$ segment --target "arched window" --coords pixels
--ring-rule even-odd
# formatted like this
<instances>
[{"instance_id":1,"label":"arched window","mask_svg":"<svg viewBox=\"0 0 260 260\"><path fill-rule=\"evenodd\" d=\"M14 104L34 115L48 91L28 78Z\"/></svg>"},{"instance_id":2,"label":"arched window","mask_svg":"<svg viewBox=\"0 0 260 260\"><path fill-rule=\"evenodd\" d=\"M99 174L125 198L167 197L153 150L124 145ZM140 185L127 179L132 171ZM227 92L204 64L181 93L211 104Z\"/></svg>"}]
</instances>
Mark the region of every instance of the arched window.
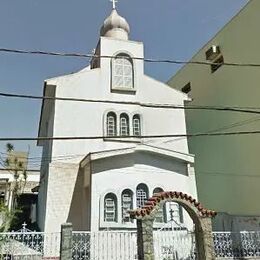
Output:
<instances>
[{"instance_id":1,"label":"arched window","mask_svg":"<svg viewBox=\"0 0 260 260\"><path fill-rule=\"evenodd\" d=\"M107 131L107 136L116 136L117 133L116 128L117 128L116 115L114 112L109 112L107 115L106 121Z\"/></svg>"},{"instance_id":2,"label":"arched window","mask_svg":"<svg viewBox=\"0 0 260 260\"><path fill-rule=\"evenodd\" d=\"M131 190L127 189L122 192L122 199L121 197L122 205L122 221L125 222L130 222L132 221L128 212L129 210L133 209L133 192Z\"/></svg>"},{"instance_id":3,"label":"arched window","mask_svg":"<svg viewBox=\"0 0 260 260\"><path fill-rule=\"evenodd\" d=\"M156 223L160 223L167 222L166 215L166 208L165 203L158 211L156 215L155 220ZM159 193L164 191L163 190L163 189L158 187L154 189L153 194Z\"/></svg>"},{"instance_id":4,"label":"arched window","mask_svg":"<svg viewBox=\"0 0 260 260\"><path fill-rule=\"evenodd\" d=\"M147 185L143 184L139 184L137 187L136 194L136 200L137 208L139 208L143 207L147 200L148 200L149 196L148 188Z\"/></svg>"},{"instance_id":5,"label":"arched window","mask_svg":"<svg viewBox=\"0 0 260 260\"><path fill-rule=\"evenodd\" d=\"M128 136L129 134L129 118L127 114L124 113L120 115L120 135L123 136Z\"/></svg>"},{"instance_id":6,"label":"arched window","mask_svg":"<svg viewBox=\"0 0 260 260\"><path fill-rule=\"evenodd\" d=\"M137 114L133 116L133 135L136 136L141 136L141 127L140 116Z\"/></svg>"},{"instance_id":7,"label":"arched window","mask_svg":"<svg viewBox=\"0 0 260 260\"><path fill-rule=\"evenodd\" d=\"M112 74L113 78L113 88L119 88L132 89L134 88L133 73L133 62L130 56L122 53L116 56L112 61L113 65L113 70Z\"/></svg>"},{"instance_id":8,"label":"arched window","mask_svg":"<svg viewBox=\"0 0 260 260\"><path fill-rule=\"evenodd\" d=\"M111 193L110 193L106 195L104 199L104 221L107 222L117 222L117 198L115 194Z\"/></svg>"}]
</instances>

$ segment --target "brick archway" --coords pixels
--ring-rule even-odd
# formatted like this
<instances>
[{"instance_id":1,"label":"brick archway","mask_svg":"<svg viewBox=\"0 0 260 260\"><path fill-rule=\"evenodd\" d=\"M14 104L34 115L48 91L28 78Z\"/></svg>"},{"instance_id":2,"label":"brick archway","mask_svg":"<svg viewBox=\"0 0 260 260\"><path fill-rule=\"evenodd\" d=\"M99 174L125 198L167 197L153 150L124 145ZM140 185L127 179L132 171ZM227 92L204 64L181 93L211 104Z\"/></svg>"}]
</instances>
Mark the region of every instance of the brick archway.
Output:
<instances>
[{"instance_id":1,"label":"brick archway","mask_svg":"<svg viewBox=\"0 0 260 260\"><path fill-rule=\"evenodd\" d=\"M131 218L135 218L137 220L138 244L138 260L154 260L153 233L153 224L156 214L162 205L167 202L175 202L181 205L188 213L193 221L195 225L195 231L197 248L198 258L200 260L210 260L215 259L214 252L213 240L212 235L212 229L211 218L218 214L214 211L206 209L198 202L190 196L181 192L172 191L170 192L163 192L155 194L150 198L142 208L130 211Z\"/></svg>"}]
</instances>

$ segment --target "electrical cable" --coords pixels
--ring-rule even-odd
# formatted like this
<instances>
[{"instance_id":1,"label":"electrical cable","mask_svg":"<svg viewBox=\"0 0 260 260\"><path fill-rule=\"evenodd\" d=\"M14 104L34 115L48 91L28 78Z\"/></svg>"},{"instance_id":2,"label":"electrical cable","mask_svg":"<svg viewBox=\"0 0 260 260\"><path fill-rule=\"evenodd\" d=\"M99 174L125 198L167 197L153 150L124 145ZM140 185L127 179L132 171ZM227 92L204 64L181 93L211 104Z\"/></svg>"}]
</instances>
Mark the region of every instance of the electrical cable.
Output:
<instances>
[{"instance_id":1,"label":"electrical cable","mask_svg":"<svg viewBox=\"0 0 260 260\"><path fill-rule=\"evenodd\" d=\"M189 138L194 137L215 136L222 136L241 135L260 134L260 130L256 130L254 131L247 131L229 132L211 133L207 133L183 134L173 134L157 135L153 135L133 136L71 136L49 137L4 137L0 138L0 141L34 141L55 140L64 140L62 141L69 140L67 141L76 140L93 140L100 139L113 140L133 138L142 139L170 138L183 137L187 137Z\"/></svg>"},{"instance_id":2,"label":"electrical cable","mask_svg":"<svg viewBox=\"0 0 260 260\"><path fill-rule=\"evenodd\" d=\"M174 109L195 110L202 110L223 111L227 111L245 113L260 114L260 107L256 108L256 107L249 108L251 107L241 107L233 106L235 107L221 106L196 106L188 105L184 106L180 105L164 104L144 103L140 102L122 101L103 100L85 99L81 98L63 97L54 97L44 96L26 95L7 93L0 92L0 96L4 97L15 98L35 99L46 100L50 100L73 101L77 102L100 103L112 104L129 105L137 105L142 107L170 109Z\"/></svg>"},{"instance_id":3,"label":"electrical cable","mask_svg":"<svg viewBox=\"0 0 260 260\"><path fill-rule=\"evenodd\" d=\"M222 65L229 66L248 67L260 67L260 64L254 63L243 63L229 62L219 63L204 61L185 61L181 60L161 59L148 58L138 57L131 57L131 59L136 60L140 60L145 62L154 63L165 63L181 65L185 64L206 65ZM20 54L41 55L57 56L66 57L87 58L117 58L121 56L100 55L92 54L70 53L53 52L47 51L38 51L40 50L35 51L18 49L0 48L0 52L13 53Z\"/></svg>"}]
</instances>

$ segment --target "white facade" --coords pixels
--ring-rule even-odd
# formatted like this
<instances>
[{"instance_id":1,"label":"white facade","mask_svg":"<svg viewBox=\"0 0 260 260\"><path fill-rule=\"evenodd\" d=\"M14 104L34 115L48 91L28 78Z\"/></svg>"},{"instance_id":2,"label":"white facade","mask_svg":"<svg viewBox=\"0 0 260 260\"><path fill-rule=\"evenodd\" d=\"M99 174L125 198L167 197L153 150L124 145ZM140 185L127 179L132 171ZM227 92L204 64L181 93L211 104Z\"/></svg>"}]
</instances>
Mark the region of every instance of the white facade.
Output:
<instances>
[{"instance_id":1,"label":"white facade","mask_svg":"<svg viewBox=\"0 0 260 260\"><path fill-rule=\"evenodd\" d=\"M194 158L188 153L187 139L161 138L141 138L140 136L179 134L186 134L186 129L184 111L167 108L154 108L142 106L140 103L183 105L184 101L188 99L187 95L151 78L144 74L144 62L140 59L132 59L131 57L144 57L143 43L128 40L129 27L124 19L113 10L111 16L107 18L101 31L101 36L96 51L96 55L107 56L120 56L116 58L93 58L91 65L76 73L46 80L44 88L44 96L79 98L91 100L101 100L111 102L82 102L57 100L53 101L47 100L43 101L39 131L39 136L101 136L105 138L87 140L47 141L41 141L37 144L43 146L43 158L50 158L49 162L43 160L40 180L38 223L41 229L48 231L58 231L62 222L71 221L75 229L81 230L120 229L136 228L134 223L122 221L121 198L123 190L127 189L132 192L132 207L136 208L136 189L139 184L146 184L148 191L147 196L151 196L155 188L180 191L187 193L196 198L197 196L193 166ZM116 199L116 220L105 221L104 204L110 201L105 199L107 194L113 194ZM119 101L127 102L123 104L113 103ZM134 106L131 102L136 102Z\"/></svg>"}]
</instances>

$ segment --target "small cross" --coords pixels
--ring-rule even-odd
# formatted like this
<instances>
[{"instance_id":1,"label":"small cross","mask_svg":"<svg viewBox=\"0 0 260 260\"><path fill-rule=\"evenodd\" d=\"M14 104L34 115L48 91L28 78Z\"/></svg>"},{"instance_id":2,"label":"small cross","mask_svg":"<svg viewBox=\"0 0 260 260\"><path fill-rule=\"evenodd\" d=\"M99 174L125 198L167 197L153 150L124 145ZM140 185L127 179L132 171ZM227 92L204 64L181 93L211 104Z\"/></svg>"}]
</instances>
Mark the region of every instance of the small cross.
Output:
<instances>
[{"instance_id":1,"label":"small cross","mask_svg":"<svg viewBox=\"0 0 260 260\"><path fill-rule=\"evenodd\" d=\"M113 5L113 9L116 9L116 2L117 4L118 0L109 0L111 1Z\"/></svg>"},{"instance_id":2,"label":"small cross","mask_svg":"<svg viewBox=\"0 0 260 260\"><path fill-rule=\"evenodd\" d=\"M170 218L172 222L174 219L174 215L173 217L174 210L172 209L170 209L169 213L170 211Z\"/></svg>"},{"instance_id":3,"label":"small cross","mask_svg":"<svg viewBox=\"0 0 260 260\"><path fill-rule=\"evenodd\" d=\"M25 222L22 224L23 230L25 230L27 225Z\"/></svg>"}]
</instances>

